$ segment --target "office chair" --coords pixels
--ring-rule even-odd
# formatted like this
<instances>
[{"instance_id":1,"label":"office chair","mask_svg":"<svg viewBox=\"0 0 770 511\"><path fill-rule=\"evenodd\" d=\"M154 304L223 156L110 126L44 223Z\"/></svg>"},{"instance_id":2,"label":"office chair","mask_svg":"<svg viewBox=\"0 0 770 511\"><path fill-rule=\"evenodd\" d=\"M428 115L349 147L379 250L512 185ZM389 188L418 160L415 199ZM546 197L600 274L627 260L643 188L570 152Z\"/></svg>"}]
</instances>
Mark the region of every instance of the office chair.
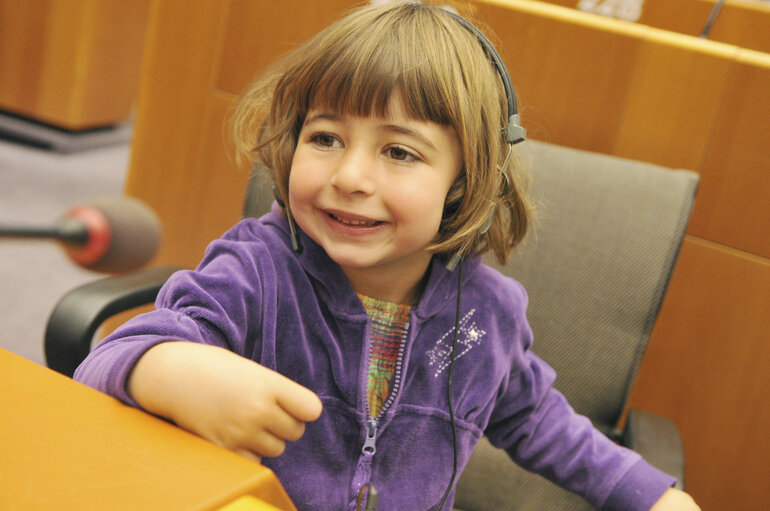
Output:
<instances>
[{"instance_id":1,"label":"office chair","mask_svg":"<svg viewBox=\"0 0 770 511\"><path fill-rule=\"evenodd\" d=\"M578 412L587 416L599 430L616 441L641 453L653 465L677 478L679 489L684 486L684 457L680 436L674 424L662 417L640 410L629 410L623 430L617 427L657 316L682 241L700 176L692 171L673 170L646 163L529 141L532 160L533 183L530 192L539 208L534 231L514 253L510 262L503 268L490 259L486 262L520 281L529 293L528 319L534 334L533 351L557 370L556 386ZM584 510L594 509L583 499L511 463L507 455L482 438L458 484L455 508L462 511L499 510L531 511Z\"/></svg>"},{"instance_id":2,"label":"office chair","mask_svg":"<svg viewBox=\"0 0 770 511\"><path fill-rule=\"evenodd\" d=\"M558 374L556 385L576 410L590 418L596 427L613 439L639 452L652 464L676 477L683 487L684 460L680 435L671 421L641 410L630 410L623 429L617 428L655 321L683 238L700 176L691 171L673 170L646 163L530 141L521 147L533 175L531 193L537 205L537 220L532 232L503 268L491 259L486 262L522 282L530 296L528 316L534 335L533 351L555 368ZM45 339L48 366L69 376L90 349L92 336L105 317L150 301L174 268L151 268L137 274L115 277L82 286L64 297L51 315ZM517 467L506 455L482 439L458 483L455 506L458 511L503 510L570 510L593 509L585 500ZM244 207L244 216L258 216L267 211L273 198L269 187L252 178Z\"/></svg>"}]
</instances>

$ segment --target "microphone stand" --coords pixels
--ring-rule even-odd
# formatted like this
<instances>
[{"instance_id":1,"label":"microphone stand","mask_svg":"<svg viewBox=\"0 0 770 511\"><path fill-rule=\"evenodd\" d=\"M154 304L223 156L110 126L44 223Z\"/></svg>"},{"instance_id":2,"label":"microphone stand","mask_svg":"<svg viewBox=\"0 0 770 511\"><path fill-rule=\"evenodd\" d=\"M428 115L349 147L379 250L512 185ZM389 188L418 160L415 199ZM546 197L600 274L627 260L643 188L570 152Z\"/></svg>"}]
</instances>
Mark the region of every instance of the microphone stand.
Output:
<instances>
[{"instance_id":1,"label":"microphone stand","mask_svg":"<svg viewBox=\"0 0 770 511\"><path fill-rule=\"evenodd\" d=\"M5 226L0 224L0 239L7 238L55 239L69 244L80 245L85 245L89 239L89 233L87 227L80 221L73 219L66 219L50 227L17 226Z\"/></svg>"}]
</instances>

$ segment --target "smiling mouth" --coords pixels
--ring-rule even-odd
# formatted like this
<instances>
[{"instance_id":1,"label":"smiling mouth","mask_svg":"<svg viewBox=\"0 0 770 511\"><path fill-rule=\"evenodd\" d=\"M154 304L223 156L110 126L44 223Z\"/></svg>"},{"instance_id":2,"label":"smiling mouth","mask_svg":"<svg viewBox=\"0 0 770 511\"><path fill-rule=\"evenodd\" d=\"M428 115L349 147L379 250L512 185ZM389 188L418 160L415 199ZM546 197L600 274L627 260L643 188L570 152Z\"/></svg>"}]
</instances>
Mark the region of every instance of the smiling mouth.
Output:
<instances>
[{"instance_id":1,"label":"smiling mouth","mask_svg":"<svg viewBox=\"0 0 770 511\"><path fill-rule=\"evenodd\" d=\"M339 222L343 224L348 226L359 227L373 227L381 224L384 222L372 220L350 219L345 219L331 213L328 213L330 217Z\"/></svg>"}]
</instances>

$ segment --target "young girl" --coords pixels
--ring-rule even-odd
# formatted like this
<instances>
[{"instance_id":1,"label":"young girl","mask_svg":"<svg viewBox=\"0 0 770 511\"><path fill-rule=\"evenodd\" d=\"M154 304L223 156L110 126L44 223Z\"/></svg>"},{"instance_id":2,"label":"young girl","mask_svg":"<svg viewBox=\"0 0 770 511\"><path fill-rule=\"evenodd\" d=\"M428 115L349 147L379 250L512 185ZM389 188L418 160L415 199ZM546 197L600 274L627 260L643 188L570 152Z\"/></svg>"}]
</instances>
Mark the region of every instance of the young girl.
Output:
<instances>
[{"instance_id":1,"label":"young girl","mask_svg":"<svg viewBox=\"0 0 770 511\"><path fill-rule=\"evenodd\" d=\"M235 115L237 145L270 170L280 205L262 219L245 219L210 245L198 269L175 274L159 294L156 311L133 319L98 346L78 369L76 379L159 416L273 469L300 510L355 509L361 489L376 488L381 510L451 510L455 480L482 434L524 467L540 473L606 509L668 509L698 509L687 496L670 488L674 481L594 430L588 420L575 414L553 387L554 371L529 351L532 339L525 316L526 294L518 283L481 264L479 255L491 249L502 262L526 233L529 210L510 157L505 130L511 112L500 74L472 29L443 9L414 3L359 8L283 59L244 94Z\"/></svg>"}]
</instances>

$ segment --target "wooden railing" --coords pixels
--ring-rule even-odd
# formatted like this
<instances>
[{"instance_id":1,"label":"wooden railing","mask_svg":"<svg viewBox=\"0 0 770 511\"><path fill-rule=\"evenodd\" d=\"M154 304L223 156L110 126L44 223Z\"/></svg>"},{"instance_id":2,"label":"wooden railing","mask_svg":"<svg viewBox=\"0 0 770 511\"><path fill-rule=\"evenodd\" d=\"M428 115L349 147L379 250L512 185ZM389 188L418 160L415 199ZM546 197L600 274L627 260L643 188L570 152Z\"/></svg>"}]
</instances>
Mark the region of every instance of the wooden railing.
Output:
<instances>
[{"instance_id":1,"label":"wooden railing","mask_svg":"<svg viewBox=\"0 0 770 511\"><path fill-rule=\"evenodd\" d=\"M770 52L770 4L757 0L725 0L721 5L715 0L540 0L548 3L583 10L692 36L701 36L705 34L709 39L763 52Z\"/></svg>"}]
</instances>

